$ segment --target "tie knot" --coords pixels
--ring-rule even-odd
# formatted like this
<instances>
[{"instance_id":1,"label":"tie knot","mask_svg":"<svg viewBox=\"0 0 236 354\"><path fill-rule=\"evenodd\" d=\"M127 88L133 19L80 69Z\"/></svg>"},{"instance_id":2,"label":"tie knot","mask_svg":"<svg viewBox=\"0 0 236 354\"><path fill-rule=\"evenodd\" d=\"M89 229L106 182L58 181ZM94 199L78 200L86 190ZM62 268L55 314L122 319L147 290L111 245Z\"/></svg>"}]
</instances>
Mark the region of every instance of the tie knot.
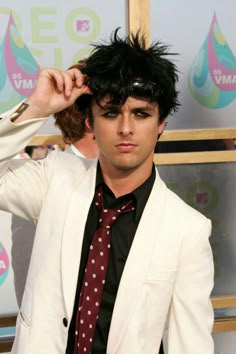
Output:
<instances>
[{"instance_id":1,"label":"tie knot","mask_svg":"<svg viewBox=\"0 0 236 354\"><path fill-rule=\"evenodd\" d=\"M103 204L103 196L102 187L100 184L96 190L95 197L95 204L99 211L100 212L99 217L99 227L106 227L108 230L121 214L135 210L135 205L133 197L132 199L131 199L122 206L117 208L111 209L104 209Z\"/></svg>"}]
</instances>

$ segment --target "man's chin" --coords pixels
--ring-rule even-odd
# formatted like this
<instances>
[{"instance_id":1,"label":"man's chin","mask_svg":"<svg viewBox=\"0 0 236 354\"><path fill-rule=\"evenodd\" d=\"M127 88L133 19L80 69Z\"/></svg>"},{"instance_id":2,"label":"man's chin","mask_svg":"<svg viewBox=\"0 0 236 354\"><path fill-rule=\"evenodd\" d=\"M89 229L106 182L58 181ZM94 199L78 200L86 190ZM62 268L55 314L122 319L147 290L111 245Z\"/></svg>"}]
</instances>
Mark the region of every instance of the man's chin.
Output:
<instances>
[{"instance_id":1,"label":"man's chin","mask_svg":"<svg viewBox=\"0 0 236 354\"><path fill-rule=\"evenodd\" d=\"M124 171L131 171L135 170L139 166L136 162L132 161L116 161L118 162L114 163L114 167L119 170Z\"/></svg>"}]
</instances>

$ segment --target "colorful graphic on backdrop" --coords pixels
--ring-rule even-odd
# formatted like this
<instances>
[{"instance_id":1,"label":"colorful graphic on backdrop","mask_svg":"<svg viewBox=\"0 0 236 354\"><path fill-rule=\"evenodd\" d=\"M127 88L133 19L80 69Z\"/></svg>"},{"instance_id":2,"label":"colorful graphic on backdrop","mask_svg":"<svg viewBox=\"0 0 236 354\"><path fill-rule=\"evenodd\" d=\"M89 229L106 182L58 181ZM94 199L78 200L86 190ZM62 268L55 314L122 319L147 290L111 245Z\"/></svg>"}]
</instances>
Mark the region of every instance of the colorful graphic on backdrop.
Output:
<instances>
[{"instance_id":1,"label":"colorful graphic on backdrop","mask_svg":"<svg viewBox=\"0 0 236 354\"><path fill-rule=\"evenodd\" d=\"M236 97L236 60L220 28L215 14L214 14L208 35L192 64L189 73L189 88L194 98L203 106L213 109L223 108L231 103Z\"/></svg>"},{"instance_id":2,"label":"colorful graphic on backdrop","mask_svg":"<svg viewBox=\"0 0 236 354\"><path fill-rule=\"evenodd\" d=\"M39 73L39 66L35 60L27 47L24 43L17 29L14 21L12 15L10 15L6 33L0 46L0 102L1 112L6 111L26 97L30 95L33 89Z\"/></svg>"},{"instance_id":3,"label":"colorful graphic on backdrop","mask_svg":"<svg viewBox=\"0 0 236 354\"><path fill-rule=\"evenodd\" d=\"M0 287L3 284L8 274L9 270L9 258L7 253L5 249L1 243L0 241Z\"/></svg>"}]
</instances>

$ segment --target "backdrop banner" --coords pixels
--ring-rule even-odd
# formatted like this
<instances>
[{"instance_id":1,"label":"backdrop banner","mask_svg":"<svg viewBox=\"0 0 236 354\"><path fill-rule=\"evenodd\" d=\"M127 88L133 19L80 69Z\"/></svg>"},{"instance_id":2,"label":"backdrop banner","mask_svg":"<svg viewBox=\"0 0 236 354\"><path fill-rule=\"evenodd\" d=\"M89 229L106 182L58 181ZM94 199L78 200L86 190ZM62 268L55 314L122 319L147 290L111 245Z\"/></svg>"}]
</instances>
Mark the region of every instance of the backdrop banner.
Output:
<instances>
[{"instance_id":1,"label":"backdrop banner","mask_svg":"<svg viewBox=\"0 0 236 354\"><path fill-rule=\"evenodd\" d=\"M169 118L167 129L214 128L235 127L236 99L236 26L234 9L235 5L234 0L205 0L187 2L183 0L171 0L161 1L151 0L151 40L158 40L170 46L170 52L179 54L172 56L179 70L180 78L179 84L180 98L182 106L177 114Z\"/></svg>"}]
</instances>

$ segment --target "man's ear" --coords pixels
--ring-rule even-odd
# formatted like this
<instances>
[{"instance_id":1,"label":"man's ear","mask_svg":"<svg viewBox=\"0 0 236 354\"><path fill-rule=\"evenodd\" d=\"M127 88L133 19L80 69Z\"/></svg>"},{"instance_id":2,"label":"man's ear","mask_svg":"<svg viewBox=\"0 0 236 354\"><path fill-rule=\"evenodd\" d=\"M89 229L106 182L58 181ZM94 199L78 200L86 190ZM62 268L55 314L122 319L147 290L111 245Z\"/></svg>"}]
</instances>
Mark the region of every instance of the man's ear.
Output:
<instances>
[{"instance_id":1,"label":"man's ear","mask_svg":"<svg viewBox=\"0 0 236 354\"><path fill-rule=\"evenodd\" d=\"M89 131L93 132L93 130L89 122L89 120L87 117L85 120L85 125L86 127Z\"/></svg>"},{"instance_id":2,"label":"man's ear","mask_svg":"<svg viewBox=\"0 0 236 354\"><path fill-rule=\"evenodd\" d=\"M163 132L166 126L166 119L165 119L159 124L158 131L158 139L160 136Z\"/></svg>"}]
</instances>

